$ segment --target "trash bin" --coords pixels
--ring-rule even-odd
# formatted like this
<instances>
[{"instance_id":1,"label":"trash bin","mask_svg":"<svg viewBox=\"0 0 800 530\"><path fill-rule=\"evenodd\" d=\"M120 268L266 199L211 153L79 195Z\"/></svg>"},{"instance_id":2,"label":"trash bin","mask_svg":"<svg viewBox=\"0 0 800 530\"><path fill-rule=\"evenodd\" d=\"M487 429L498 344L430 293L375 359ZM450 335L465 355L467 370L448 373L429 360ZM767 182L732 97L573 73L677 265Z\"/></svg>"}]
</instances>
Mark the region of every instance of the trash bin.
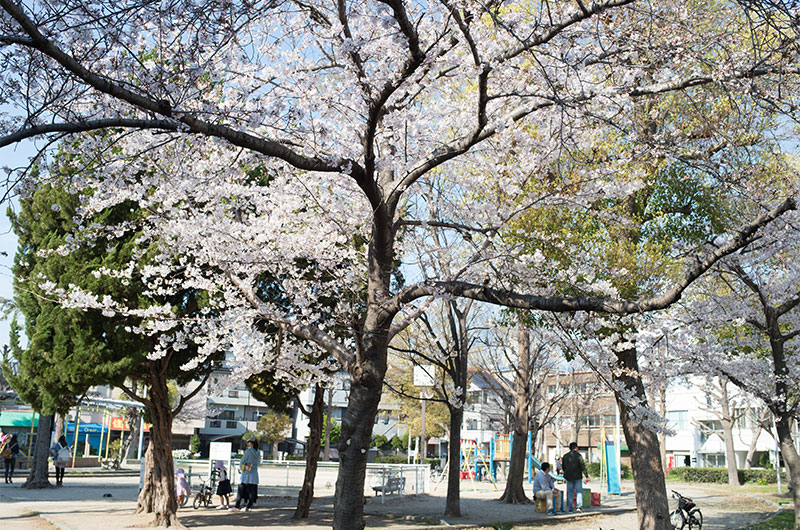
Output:
<instances>
[{"instance_id":1,"label":"trash bin","mask_svg":"<svg viewBox=\"0 0 800 530\"><path fill-rule=\"evenodd\" d=\"M591 506L600 506L601 504L601 494L599 493L591 493Z\"/></svg>"},{"instance_id":2,"label":"trash bin","mask_svg":"<svg viewBox=\"0 0 800 530\"><path fill-rule=\"evenodd\" d=\"M535 498L535 511L539 513L546 513L548 510L547 503L547 499L545 498Z\"/></svg>"},{"instance_id":3,"label":"trash bin","mask_svg":"<svg viewBox=\"0 0 800 530\"><path fill-rule=\"evenodd\" d=\"M591 489L589 488L584 487L582 491L582 507L586 508L587 507L591 506L591 500L592 496Z\"/></svg>"}]
</instances>

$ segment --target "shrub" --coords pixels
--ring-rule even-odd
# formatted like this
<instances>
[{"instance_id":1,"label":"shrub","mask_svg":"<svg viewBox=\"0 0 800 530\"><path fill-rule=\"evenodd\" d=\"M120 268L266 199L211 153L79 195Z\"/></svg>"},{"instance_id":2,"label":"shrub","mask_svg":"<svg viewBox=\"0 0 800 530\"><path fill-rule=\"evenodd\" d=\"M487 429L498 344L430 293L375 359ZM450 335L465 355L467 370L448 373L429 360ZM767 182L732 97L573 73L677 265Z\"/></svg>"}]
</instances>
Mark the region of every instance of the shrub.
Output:
<instances>
[{"instance_id":1,"label":"shrub","mask_svg":"<svg viewBox=\"0 0 800 530\"><path fill-rule=\"evenodd\" d=\"M621 473L622 479L633 479L632 469L628 466L622 463L621 468Z\"/></svg>"},{"instance_id":2,"label":"shrub","mask_svg":"<svg viewBox=\"0 0 800 530\"><path fill-rule=\"evenodd\" d=\"M601 463L597 462L589 462L586 466L589 476L595 477L599 477L601 474Z\"/></svg>"},{"instance_id":3,"label":"shrub","mask_svg":"<svg viewBox=\"0 0 800 530\"><path fill-rule=\"evenodd\" d=\"M380 450L387 450L391 449L391 444L387 437L383 435L373 435L370 447L378 448Z\"/></svg>"},{"instance_id":4,"label":"shrub","mask_svg":"<svg viewBox=\"0 0 800 530\"><path fill-rule=\"evenodd\" d=\"M407 458L402 456L396 455L384 455L382 456L377 456L374 461L376 463L402 464L407 463Z\"/></svg>"},{"instance_id":5,"label":"shrub","mask_svg":"<svg viewBox=\"0 0 800 530\"><path fill-rule=\"evenodd\" d=\"M726 468L705 468L680 467L670 470L670 476L686 482L723 483L728 483L728 473ZM764 484L773 483L777 482L777 477L774 469L754 469L746 470L738 469L738 477L741 484L746 482Z\"/></svg>"}]
</instances>

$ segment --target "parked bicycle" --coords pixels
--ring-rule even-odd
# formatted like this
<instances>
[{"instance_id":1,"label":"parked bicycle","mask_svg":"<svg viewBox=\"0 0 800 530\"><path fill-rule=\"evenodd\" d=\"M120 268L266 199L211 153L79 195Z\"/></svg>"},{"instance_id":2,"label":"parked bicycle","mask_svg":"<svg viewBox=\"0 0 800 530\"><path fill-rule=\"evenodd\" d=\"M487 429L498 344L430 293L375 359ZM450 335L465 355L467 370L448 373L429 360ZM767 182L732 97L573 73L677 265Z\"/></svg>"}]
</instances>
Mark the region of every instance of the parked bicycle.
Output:
<instances>
[{"instance_id":1,"label":"parked bicycle","mask_svg":"<svg viewBox=\"0 0 800 530\"><path fill-rule=\"evenodd\" d=\"M193 508L198 510L201 505L208 508L212 501L213 494L213 490L211 485L207 484L205 479L201 480L202 483L198 492L195 496L193 502Z\"/></svg>"},{"instance_id":2,"label":"parked bicycle","mask_svg":"<svg viewBox=\"0 0 800 530\"><path fill-rule=\"evenodd\" d=\"M670 522L674 529L680 530L687 528L690 530L700 530L702 527L703 517L701 512L691 498L685 497L672 489L673 497L678 500L678 508L670 514Z\"/></svg>"}]
</instances>

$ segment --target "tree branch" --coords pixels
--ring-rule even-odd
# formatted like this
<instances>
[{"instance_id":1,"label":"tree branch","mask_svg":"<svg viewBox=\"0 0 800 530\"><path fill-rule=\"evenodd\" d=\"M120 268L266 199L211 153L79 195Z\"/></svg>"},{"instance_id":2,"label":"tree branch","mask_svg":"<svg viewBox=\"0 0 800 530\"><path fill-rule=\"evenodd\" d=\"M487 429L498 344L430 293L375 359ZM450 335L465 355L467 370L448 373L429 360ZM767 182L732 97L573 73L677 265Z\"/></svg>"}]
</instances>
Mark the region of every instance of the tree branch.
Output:
<instances>
[{"instance_id":1,"label":"tree branch","mask_svg":"<svg viewBox=\"0 0 800 530\"><path fill-rule=\"evenodd\" d=\"M295 336L312 342L336 358L348 370L355 361L355 357L332 337L314 326L301 324L289 320L276 314L267 308L250 287L244 284L242 280L232 274L228 274L229 278L245 297L252 307L257 310L261 317L271 322L280 328Z\"/></svg>"},{"instance_id":2,"label":"tree branch","mask_svg":"<svg viewBox=\"0 0 800 530\"><path fill-rule=\"evenodd\" d=\"M197 387L185 396L181 396L178 404L172 412L173 417L180 413L186 403L194 397L199 391L203 389L210 376L213 371L213 365L210 365L203 378Z\"/></svg>"},{"instance_id":3,"label":"tree branch","mask_svg":"<svg viewBox=\"0 0 800 530\"><path fill-rule=\"evenodd\" d=\"M294 151L279 141L266 139L219 124L203 121L191 114L173 110L167 101L157 100L124 87L118 82L90 71L77 60L60 49L42 34L36 25L24 12L21 6L13 0L0 0L0 5L20 26L23 31L30 37L29 41L15 37L3 37L7 41L13 39L16 43L35 49L59 63L65 69L99 92L109 95L144 111L170 118L187 127L190 132L224 139L234 145L252 150L262 154L280 159L299 169L315 171L344 173L357 178L364 172L356 161L334 157L309 157Z\"/></svg>"},{"instance_id":4,"label":"tree branch","mask_svg":"<svg viewBox=\"0 0 800 530\"><path fill-rule=\"evenodd\" d=\"M591 311L623 315L651 311L665 308L680 299L686 288L723 257L745 247L752 239L758 230L788 211L796 209L796 201L794 197L790 197L771 211L764 214L755 221L741 230L726 243L685 266L681 280L670 289L660 295L641 300L632 301L618 300L600 297L566 297L525 294L459 281L437 281L421 283L410 287L399 293L387 303L389 311L396 313L403 305L423 296L435 296L445 294L469 298L507 307L558 312Z\"/></svg>"},{"instance_id":5,"label":"tree branch","mask_svg":"<svg viewBox=\"0 0 800 530\"><path fill-rule=\"evenodd\" d=\"M112 118L71 123L55 123L43 125L36 125L23 128L13 133L0 137L0 147L4 147L22 140L45 134L56 132L69 134L117 127L143 129L156 129L168 131L178 131L178 123L171 120L155 120Z\"/></svg>"}]
</instances>

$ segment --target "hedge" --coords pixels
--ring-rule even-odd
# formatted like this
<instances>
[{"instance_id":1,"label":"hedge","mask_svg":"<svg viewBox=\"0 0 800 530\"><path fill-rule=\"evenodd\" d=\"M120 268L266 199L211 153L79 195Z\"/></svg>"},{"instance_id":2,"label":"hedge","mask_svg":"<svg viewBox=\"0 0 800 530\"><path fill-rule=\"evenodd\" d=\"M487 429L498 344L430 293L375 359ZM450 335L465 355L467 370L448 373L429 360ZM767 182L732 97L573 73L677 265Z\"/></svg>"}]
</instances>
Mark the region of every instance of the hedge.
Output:
<instances>
[{"instance_id":1,"label":"hedge","mask_svg":"<svg viewBox=\"0 0 800 530\"><path fill-rule=\"evenodd\" d=\"M684 467L679 467L671 469L668 477L687 482L728 483L728 472L726 468L706 468ZM744 483L748 482L753 483L769 484L777 482L777 476L774 469L747 469L749 470L738 469L738 474L739 482Z\"/></svg>"},{"instance_id":2,"label":"hedge","mask_svg":"<svg viewBox=\"0 0 800 530\"><path fill-rule=\"evenodd\" d=\"M589 476L594 477L600 477L601 471L601 464L598 462L591 462L585 465ZM622 464L621 470L623 479L633 479L632 472L630 467L624 464Z\"/></svg>"}]
</instances>

